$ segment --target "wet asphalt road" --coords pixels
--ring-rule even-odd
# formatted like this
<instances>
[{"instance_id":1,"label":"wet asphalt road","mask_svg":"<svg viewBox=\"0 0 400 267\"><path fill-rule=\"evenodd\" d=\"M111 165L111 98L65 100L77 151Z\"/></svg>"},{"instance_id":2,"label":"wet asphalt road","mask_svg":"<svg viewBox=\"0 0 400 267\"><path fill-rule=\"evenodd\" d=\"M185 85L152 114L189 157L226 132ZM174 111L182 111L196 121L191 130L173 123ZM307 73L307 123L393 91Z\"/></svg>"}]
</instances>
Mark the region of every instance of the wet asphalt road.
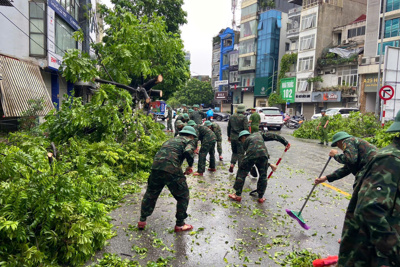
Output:
<instances>
[{"instance_id":1,"label":"wet asphalt road","mask_svg":"<svg viewBox=\"0 0 400 267\"><path fill-rule=\"evenodd\" d=\"M284 128L280 131L272 131L285 137L292 145L291 149L286 153L277 171L269 181L265 196L268 200L262 204L257 203L257 199L247 194L256 188L257 179L248 177L244 189L242 202L240 204L230 200L227 195L234 192L232 188L237 168L235 166L234 175L228 172L231 149L226 136L226 122L220 122L223 133L224 162L218 162L217 173L206 172L204 177L187 176L191 198L188 210L189 216L186 223L194 225L193 232L174 233L176 203L166 187L158 200L156 208L152 216L148 218L146 231L138 231L136 227L140 211L140 202L145 190L145 186L140 194L130 195L122 206L111 213L117 235L109 241L109 245L96 254L96 258L102 257L104 252L115 253L122 257L138 261L145 266L148 260L156 261L159 257L171 259L169 263L174 266L278 266L289 252L308 249L325 257L329 255L337 255L339 247L337 241L340 236L348 200L345 195L325 186L319 185L314 192L302 214L311 229L305 230L294 220L286 214L285 209L300 210L304 200L313 186L313 181L319 174L327 160L330 147L318 145L318 140L300 140L291 136L292 130ZM284 146L277 142L266 142L271 157L270 162L275 163L284 151ZM351 194L354 177L351 175L330 185ZM325 175L341 166L333 160L327 167ZM144 254L142 248L148 249Z\"/></svg>"}]
</instances>

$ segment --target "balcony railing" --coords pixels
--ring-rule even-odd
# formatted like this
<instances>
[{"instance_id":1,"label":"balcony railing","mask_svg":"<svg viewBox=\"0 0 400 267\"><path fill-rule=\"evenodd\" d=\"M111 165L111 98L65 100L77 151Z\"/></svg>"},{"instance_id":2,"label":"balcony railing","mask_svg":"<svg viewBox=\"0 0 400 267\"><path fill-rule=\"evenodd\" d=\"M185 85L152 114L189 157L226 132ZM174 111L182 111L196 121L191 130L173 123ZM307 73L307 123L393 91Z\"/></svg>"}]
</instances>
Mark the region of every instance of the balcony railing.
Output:
<instances>
[{"instance_id":1,"label":"balcony railing","mask_svg":"<svg viewBox=\"0 0 400 267\"><path fill-rule=\"evenodd\" d=\"M295 29L288 29L286 34L287 36L287 38L295 37L299 35L299 28Z\"/></svg>"}]
</instances>

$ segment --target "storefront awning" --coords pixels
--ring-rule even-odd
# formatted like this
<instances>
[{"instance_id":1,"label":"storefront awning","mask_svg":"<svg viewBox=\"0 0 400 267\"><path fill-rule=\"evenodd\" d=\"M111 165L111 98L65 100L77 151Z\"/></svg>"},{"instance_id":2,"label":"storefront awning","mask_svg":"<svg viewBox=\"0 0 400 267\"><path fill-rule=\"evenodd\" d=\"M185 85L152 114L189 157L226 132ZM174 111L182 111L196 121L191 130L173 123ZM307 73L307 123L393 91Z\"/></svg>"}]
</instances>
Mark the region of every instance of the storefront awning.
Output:
<instances>
[{"instance_id":1,"label":"storefront awning","mask_svg":"<svg viewBox=\"0 0 400 267\"><path fill-rule=\"evenodd\" d=\"M0 99L4 117L20 117L31 107L28 100L35 99L44 99L44 109L38 115L43 116L45 115L54 108L49 94L46 87L38 66L28 62L0 55L0 74L1 78L0 83L0 93L1 91Z\"/></svg>"}]
</instances>

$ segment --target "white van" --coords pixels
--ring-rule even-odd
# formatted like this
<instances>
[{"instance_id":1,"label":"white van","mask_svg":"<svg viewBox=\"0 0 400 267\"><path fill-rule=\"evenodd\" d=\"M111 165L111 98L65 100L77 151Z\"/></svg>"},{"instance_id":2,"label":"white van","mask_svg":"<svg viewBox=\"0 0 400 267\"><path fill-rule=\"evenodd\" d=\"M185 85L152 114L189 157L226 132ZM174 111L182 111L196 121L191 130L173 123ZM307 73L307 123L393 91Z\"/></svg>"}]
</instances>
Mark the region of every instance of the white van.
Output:
<instances>
[{"instance_id":1,"label":"white van","mask_svg":"<svg viewBox=\"0 0 400 267\"><path fill-rule=\"evenodd\" d=\"M256 107L256 111L258 114L261 109L263 114L264 115L259 114L261 115L261 118L260 127L261 125L268 128L268 130L271 128L275 128L278 130L280 130L284 124L283 117L281 114L279 109L275 107ZM251 116L249 115L248 119Z\"/></svg>"}]
</instances>

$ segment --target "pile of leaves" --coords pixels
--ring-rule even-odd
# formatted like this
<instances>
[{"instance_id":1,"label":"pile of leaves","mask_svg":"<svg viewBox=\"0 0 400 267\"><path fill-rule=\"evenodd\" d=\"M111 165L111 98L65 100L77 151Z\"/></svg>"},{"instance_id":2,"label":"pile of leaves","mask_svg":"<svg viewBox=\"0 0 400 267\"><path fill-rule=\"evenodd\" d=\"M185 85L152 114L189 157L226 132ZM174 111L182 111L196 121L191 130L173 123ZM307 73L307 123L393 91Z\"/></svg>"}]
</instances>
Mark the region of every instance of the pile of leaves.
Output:
<instances>
[{"instance_id":1,"label":"pile of leaves","mask_svg":"<svg viewBox=\"0 0 400 267\"><path fill-rule=\"evenodd\" d=\"M127 193L138 191L140 183L147 179L154 155L166 138L161 124L154 123L150 117L132 109L135 106L129 93L111 86L103 86L93 97L91 103L83 105L80 98L67 98L58 112L54 111L45 117L46 121L39 130L10 134L4 142L0 143L0 224L0 265L11 266L53 266L64 265L73 266L82 265L114 235L108 212L118 204Z\"/></svg>"},{"instance_id":2,"label":"pile of leaves","mask_svg":"<svg viewBox=\"0 0 400 267\"><path fill-rule=\"evenodd\" d=\"M312 252L306 249L301 250L303 251L295 251L288 254L285 258L281 264L281 266L288 266L305 267L309 267L313 266L312 263L315 259L321 258L321 255Z\"/></svg>"},{"instance_id":3,"label":"pile of leaves","mask_svg":"<svg viewBox=\"0 0 400 267\"><path fill-rule=\"evenodd\" d=\"M110 254L106 253L103 258L98 260L97 264L94 264L91 266L96 267L127 267L140 267L143 266L139 264L139 262L126 259L123 260L118 256L114 254ZM170 258L165 258L161 257L156 261L148 261L146 265L148 267L162 267L169 266L168 263L170 260Z\"/></svg>"},{"instance_id":4,"label":"pile of leaves","mask_svg":"<svg viewBox=\"0 0 400 267\"><path fill-rule=\"evenodd\" d=\"M331 141L334 134L340 131L344 131L354 136L364 138L378 147L383 147L390 144L395 134L386 133L387 128L393 123L391 122L386 123L383 129L374 114L370 113L363 114L359 112L352 112L348 118L344 118L339 114L329 119L328 134L329 141L330 139ZM298 138L313 139L318 139L320 136L320 132L316 130L320 120L305 121L301 127L293 132L293 136Z\"/></svg>"}]
</instances>

